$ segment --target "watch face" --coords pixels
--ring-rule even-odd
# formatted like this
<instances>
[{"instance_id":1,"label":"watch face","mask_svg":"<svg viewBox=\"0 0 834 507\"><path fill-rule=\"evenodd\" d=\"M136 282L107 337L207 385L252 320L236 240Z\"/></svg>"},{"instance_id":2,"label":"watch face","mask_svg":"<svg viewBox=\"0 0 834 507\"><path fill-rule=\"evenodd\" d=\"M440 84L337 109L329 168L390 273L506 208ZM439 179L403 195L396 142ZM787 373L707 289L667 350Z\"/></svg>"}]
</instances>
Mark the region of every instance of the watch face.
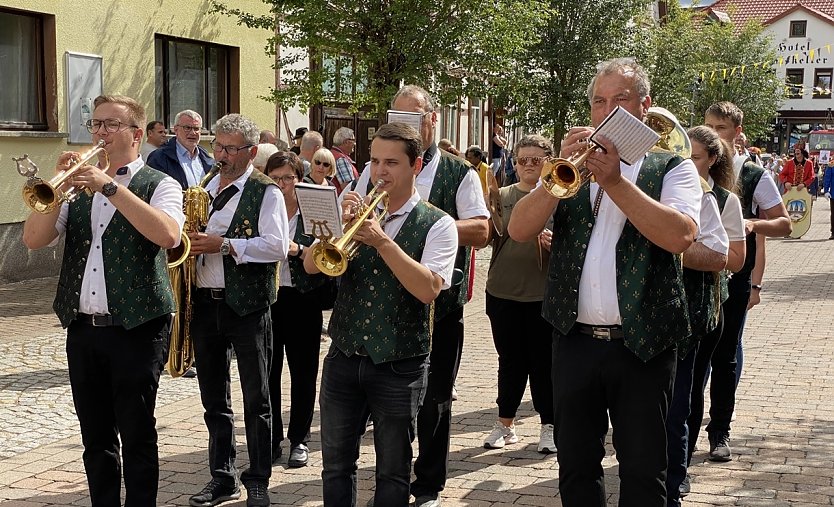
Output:
<instances>
[{"instance_id":1,"label":"watch face","mask_svg":"<svg viewBox=\"0 0 834 507\"><path fill-rule=\"evenodd\" d=\"M103 185L102 188L101 192L105 197L109 197L115 194L117 190L117 186L115 182L110 182Z\"/></svg>"}]
</instances>

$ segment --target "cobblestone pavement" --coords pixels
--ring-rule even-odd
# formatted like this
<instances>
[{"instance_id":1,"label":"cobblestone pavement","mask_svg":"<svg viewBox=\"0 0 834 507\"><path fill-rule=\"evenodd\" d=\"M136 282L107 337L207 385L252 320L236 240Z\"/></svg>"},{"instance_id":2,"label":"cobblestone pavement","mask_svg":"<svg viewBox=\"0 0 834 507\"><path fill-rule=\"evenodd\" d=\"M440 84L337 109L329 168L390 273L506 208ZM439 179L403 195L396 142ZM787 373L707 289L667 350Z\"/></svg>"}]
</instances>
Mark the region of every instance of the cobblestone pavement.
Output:
<instances>
[{"instance_id":1,"label":"cobblestone pavement","mask_svg":"<svg viewBox=\"0 0 834 507\"><path fill-rule=\"evenodd\" d=\"M828 202L821 200L815 204L815 222L808 234L800 240L774 239L768 241L768 266L762 304L750 311L745 334L745 362L731 444L736 459L726 464L706 462L707 443L702 432L692 469L692 492L683 505L699 506L718 505L811 506L834 504L834 352L830 317L834 312L834 242L828 241ZM81 456L82 450L68 382L63 333L51 309L56 278L0 286L0 406L0 506L89 505ZM482 443L498 414L495 405L497 360L484 311L483 289L489 252L479 253L476 296L466 309L467 340L457 385L460 398L455 402L448 486L443 495L445 506L562 505L558 498L558 467L554 458L537 454L538 421L527 393L519 413L519 443L500 450L483 450ZM162 378L157 406L161 461L159 504L188 505L187 498L207 482L207 439L196 380ZM309 467L289 470L285 461L274 468L270 488L274 505L321 506L319 425L316 413ZM365 436L359 466L360 506L370 498L373 485L374 461L371 437ZM604 462L610 505L616 505L618 468L610 437ZM246 466L246 452L239 389L232 392L237 414L239 465Z\"/></svg>"}]
</instances>

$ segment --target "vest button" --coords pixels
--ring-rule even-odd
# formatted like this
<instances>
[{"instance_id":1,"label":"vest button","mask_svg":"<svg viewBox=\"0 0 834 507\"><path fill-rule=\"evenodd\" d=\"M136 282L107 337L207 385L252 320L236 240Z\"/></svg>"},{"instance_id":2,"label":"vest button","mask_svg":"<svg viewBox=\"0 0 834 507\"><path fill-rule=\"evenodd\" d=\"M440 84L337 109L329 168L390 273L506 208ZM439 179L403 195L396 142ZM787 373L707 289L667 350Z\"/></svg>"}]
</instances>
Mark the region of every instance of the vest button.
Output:
<instances>
[{"instance_id":1,"label":"vest button","mask_svg":"<svg viewBox=\"0 0 834 507\"><path fill-rule=\"evenodd\" d=\"M378 274L378 270L376 269L374 269L373 272L373 274Z\"/></svg>"},{"instance_id":2,"label":"vest button","mask_svg":"<svg viewBox=\"0 0 834 507\"><path fill-rule=\"evenodd\" d=\"M368 324L370 324L370 320L369 319L365 319L365 323Z\"/></svg>"},{"instance_id":3,"label":"vest button","mask_svg":"<svg viewBox=\"0 0 834 507\"><path fill-rule=\"evenodd\" d=\"M374 289L375 289L373 285L371 285L370 287L369 285L369 290L374 291Z\"/></svg>"},{"instance_id":4,"label":"vest button","mask_svg":"<svg viewBox=\"0 0 834 507\"><path fill-rule=\"evenodd\" d=\"M588 223L587 225L589 229L592 228L593 228L593 224L592 223Z\"/></svg>"},{"instance_id":5,"label":"vest button","mask_svg":"<svg viewBox=\"0 0 834 507\"><path fill-rule=\"evenodd\" d=\"M372 303L371 302L367 302L367 307L371 307L372 305Z\"/></svg>"},{"instance_id":6,"label":"vest button","mask_svg":"<svg viewBox=\"0 0 834 507\"><path fill-rule=\"evenodd\" d=\"M365 336L363 336L363 340L367 341L369 338L367 335Z\"/></svg>"}]
</instances>

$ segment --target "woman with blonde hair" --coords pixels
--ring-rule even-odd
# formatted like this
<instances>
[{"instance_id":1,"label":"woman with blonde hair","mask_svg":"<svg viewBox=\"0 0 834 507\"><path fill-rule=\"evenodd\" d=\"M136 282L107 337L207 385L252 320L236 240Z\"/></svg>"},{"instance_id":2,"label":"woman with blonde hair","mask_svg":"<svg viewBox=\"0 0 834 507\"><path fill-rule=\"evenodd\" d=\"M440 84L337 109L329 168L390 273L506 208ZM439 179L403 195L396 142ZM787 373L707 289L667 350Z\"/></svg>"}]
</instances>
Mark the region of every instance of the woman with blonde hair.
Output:
<instances>
[{"instance_id":1,"label":"woman with blonde hair","mask_svg":"<svg viewBox=\"0 0 834 507\"><path fill-rule=\"evenodd\" d=\"M310 173L304 177L303 182L313 184L329 186L333 185L330 180L335 174L336 168L335 159L331 151L326 148L321 148L313 154L310 169Z\"/></svg>"}]
</instances>

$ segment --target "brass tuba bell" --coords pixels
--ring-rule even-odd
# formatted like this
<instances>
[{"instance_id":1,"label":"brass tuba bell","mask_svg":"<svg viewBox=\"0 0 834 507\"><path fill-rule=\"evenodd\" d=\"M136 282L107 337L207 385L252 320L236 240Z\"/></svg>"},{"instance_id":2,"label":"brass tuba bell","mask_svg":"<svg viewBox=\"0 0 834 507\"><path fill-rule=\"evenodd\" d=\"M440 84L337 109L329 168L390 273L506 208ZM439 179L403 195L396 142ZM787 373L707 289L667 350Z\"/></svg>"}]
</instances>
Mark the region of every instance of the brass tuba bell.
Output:
<instances>
[{"instance_id":1,"label":"brass tuba bell","mask_svg":"<svg viewBox=\"0 0 834 507\"><path fill-rule=\"evenodd\" d=\"M543 187L553 196L559 198L569 198L575 195L583 185L594 179L585 166L585 162L590 154L600 146L588 139L588 145L586 149L568 158L554 158L546 162L542 169L541 178ZM649 151L654 152L674 153L684 158L689 158L691 154L691 144L686 132L672 113L661 107L650 107L644 120L646 124L660 136L659 140Z\"/></svg>"}]
</instances>

